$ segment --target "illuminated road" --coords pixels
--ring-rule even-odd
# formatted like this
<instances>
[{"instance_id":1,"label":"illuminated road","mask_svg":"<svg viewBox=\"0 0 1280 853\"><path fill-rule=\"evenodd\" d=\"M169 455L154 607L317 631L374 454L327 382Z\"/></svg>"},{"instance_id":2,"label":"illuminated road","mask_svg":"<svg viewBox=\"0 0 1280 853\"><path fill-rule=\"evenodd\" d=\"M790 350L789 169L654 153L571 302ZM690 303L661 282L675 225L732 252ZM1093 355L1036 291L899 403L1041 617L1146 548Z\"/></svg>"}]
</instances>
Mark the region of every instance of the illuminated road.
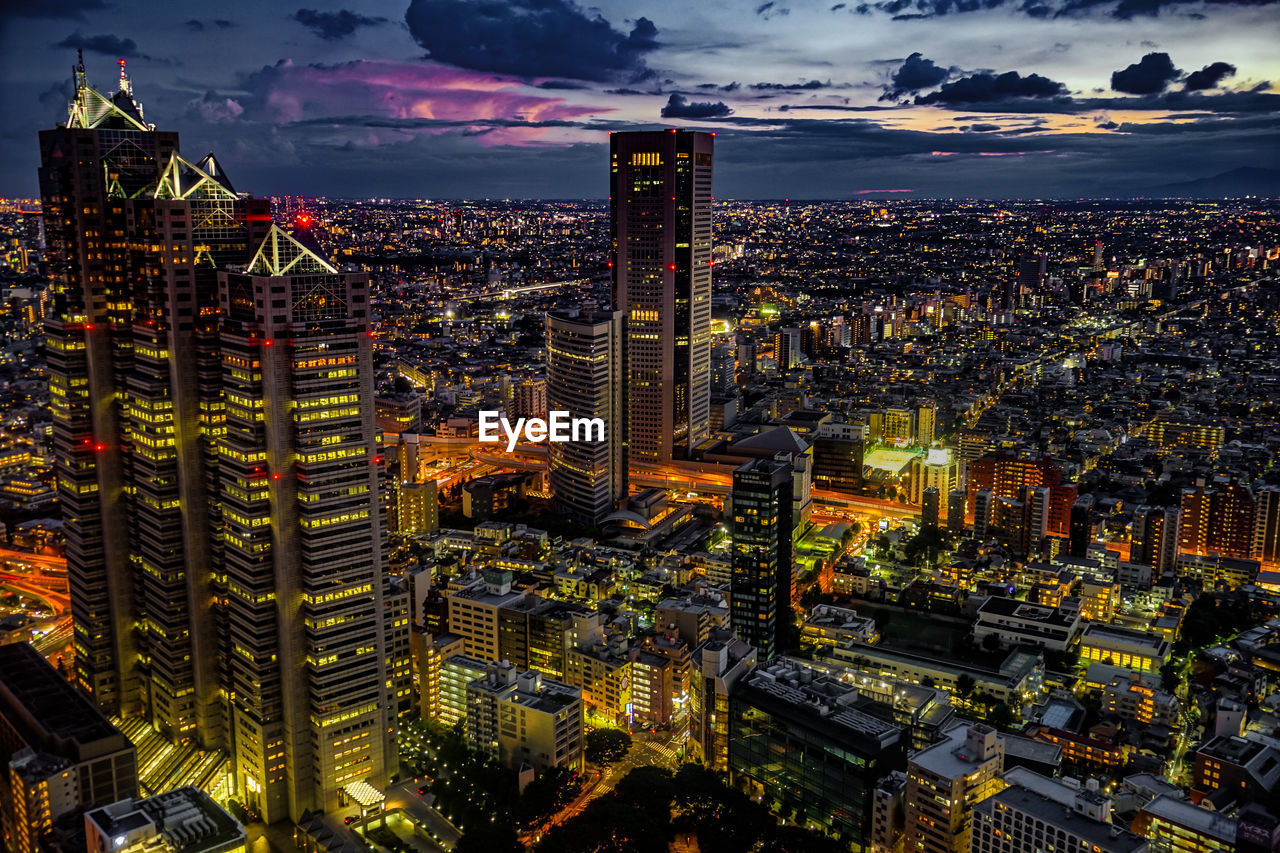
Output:
<instances>
[{"instance_id":1,"label":"illuminated road","mask_svg":"<svg viewBox=\"0 0 1280 853\"><path fill-rule=\"evenodd\" d=\"M0 546L0 589L7 589L44 603L54 613L54 617L31 627L37 635L32 641L34 648L56 666L60 657L69 657L73 652L73 630L68 590L65 558L41 554L35 554Z\"/></svg>"}]
</instances>

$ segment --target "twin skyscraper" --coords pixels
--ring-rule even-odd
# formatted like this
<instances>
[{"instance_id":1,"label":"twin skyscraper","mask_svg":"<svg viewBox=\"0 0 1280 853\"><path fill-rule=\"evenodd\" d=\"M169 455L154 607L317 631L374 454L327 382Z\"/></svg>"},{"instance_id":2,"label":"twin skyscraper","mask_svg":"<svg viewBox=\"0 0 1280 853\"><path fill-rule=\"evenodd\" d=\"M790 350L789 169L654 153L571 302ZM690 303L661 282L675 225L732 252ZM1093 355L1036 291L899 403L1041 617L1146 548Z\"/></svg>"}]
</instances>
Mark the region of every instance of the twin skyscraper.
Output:
<instances>
[{"instance_id":1,"label":"twin skyscraper","mask_svg":"<svg viewBox=\"0 0 1280 853\"><path fill-rule=\"evenodd\" d=\"M178 135L147 124L122 69L120 90L109 98L90 86L80 65L67 123L40 134L42 211L55 268L46 328L59 498L63 507L75 647L75 681L108 713L144 718L163 737L229 756L236 798L269 821L337 806L342 786L365 779L379 785L395 770L393 681L389 631L408 620L390 617L377 447L367 274L339 271L300 236L273 226L269 202L237 192L212 154L195 163L181 156Z\"/></svg>"}]
</instances>

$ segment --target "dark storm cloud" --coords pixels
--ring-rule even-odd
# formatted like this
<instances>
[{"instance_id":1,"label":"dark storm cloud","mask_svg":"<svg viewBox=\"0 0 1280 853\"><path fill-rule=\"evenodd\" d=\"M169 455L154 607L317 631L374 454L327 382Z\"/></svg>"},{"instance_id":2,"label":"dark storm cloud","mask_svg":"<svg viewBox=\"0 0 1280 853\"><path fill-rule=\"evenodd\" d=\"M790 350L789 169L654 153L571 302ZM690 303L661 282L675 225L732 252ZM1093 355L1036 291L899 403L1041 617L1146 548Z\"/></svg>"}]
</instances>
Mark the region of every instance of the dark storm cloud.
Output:
<instances>
[{"instance_id":1,"label":"dark storm cloud","mask_svg":"<svg viewBox=\"0 0 1280 853\"><path fill-rule=\"evenodd\" d=\"M548 90L581 90L589 88L586 84L577 81L561 80L548 80L537 83L537 88Z\"/></svg>"},{"instance_id":2,"label":"dark storm cloud","mask_svg":"<svg viewBox=\"0 0 1280 853\"><path fill-rule=\"evenodd\" d=\"M130 38L121 38L111 34L87 35L77 31L58 43L53 47L62 48L73 48L118 58L149 58L139 51L136 42Z\"/></svg>"},{"instance_id":3,"label":"dark storm cloud","mask_svg":"<svg viewBox=\"0 0 1280 853\"><path fill-rule=\"evenodd\" d=\"M1144 55L1140 61L1113 73L1111 77L1111 87L1114 91L1140 95L1156 94L1162 91L1182 73L1174 66L1168 53L1154 52Z\"/></svg>"},{"instance_id":4,"label":"dark storm cloud","mask_svg":"<svg viewBox=\"0 0 1280 853\"><path fill-rule=\"evenodd\" d=\"M980 72L943 85L938 91L916 97L915 104L965 104L995 104L1005 101L1017 101L1027 99L1051 98L1065 95L1067 90L1064 84L1034 73L1023 76L1016 70L997 75L987 72Z\"/></svg>"},{"instance_id":5,"label":"dark storm cloud","mask_svg":"<svg viewBox=\"0 0 1280 853\"><path fill-rule=\"evenodd\" d=\"M678 94L671 94L667 104L661 109L661 117L668 118L705 119L726 117L732 115L732 109L722 102L690 102L685 96Z\"/></svg>"},{"instance_id":6,"label":"dark storm cloud","mask_svg":"<svg viewBox=\"0 0 1280 853\"><path fill-rule=\"evenodd\" d=\"M183 24L193 32L203 32L206 28L206 22L199 19L190 19ZM214 19L207 22L208 23L220 29L226 29L236 26L232 21L224 19Z\"/></svg>"},{"instance_id":7,"label":"dark storm cloud","mask_svg":"<svg viewBox=\"0 0 1280 853\"><path fill-rule=\"evenodd\" d=\"M761 91L781 91L814 90L828 88L832 85L830 80L824 82L815 79L805 82L790 84L786 83L764 82L749 85L750 89ZM725 88L724 91L732 91L732 89ZM736 89L738 84L731 84Z\"/></svg>"},{"instance_id":8,"label":"dark storm cloud","mask_svg":"<svg viewBox=\"0 0 1280 853\"><path fill-rule=\"evenodd\" d=\"M301 8L294 13L293 19L309 29L321 38L327 40L338 40L351 35L360 27L372 26L387 22L387 18L366 16L346 9L341 9L335 12L318 11L313 9Z\"/></svg>"},{"instance_id":9,"label":"dark storm cloud","mask_svg":"<svg viewBox=\"0 0 1280 853\"><path fill-rule=\"evenodd\" d=\"M1235 75L1237 70L1234 65L1224 62L1215 62L1197 71L1192 72L1187 76L1184 86L1186 90L1195 91L1215 88L1223 78Z\"/></svg>"},{"instance_id":10,"label":"dark storm cloud","mask_svg":"<svg viewBox=\"0 0 1280 853\"><path fill-rule=\"evenodd\" d=\"M36 3L32 0L0 0L0 18L15 17L40 18L66 18L83 20L85 12L105 8L107 4L102 0L40 0Z\"/></svg>"},{"instance_id":11,"label":"dark storm cloud","mask_svg":"<svg viewBox=\"0 0 1280 853\"><path fill-rule=\"evenodd\" d=\"M908 94L912 94L938 85L944 82L950 74L948 69L938 66L931 60L923 57L921 53L917 52L911 54L893 74L890 85L879 100L896 100Z\"/></svg>"},{"instance_id":12,"label":"dark storm cloud","mask_svg":"<svg viewBox=\"0 0 1280 853\"><path fill-rule=\"evenodd\" d=\"M646 18L638 19L629 34L623 34L597 13L586 11L571 0L513 0L501 3L490 0L412 0L404 18L412 36L436 61L475 70L513 74L528 77L564 77L586 80L645 79L651 75L642 56L656 46L657 28Z\"/></svg>"}]
</instances>

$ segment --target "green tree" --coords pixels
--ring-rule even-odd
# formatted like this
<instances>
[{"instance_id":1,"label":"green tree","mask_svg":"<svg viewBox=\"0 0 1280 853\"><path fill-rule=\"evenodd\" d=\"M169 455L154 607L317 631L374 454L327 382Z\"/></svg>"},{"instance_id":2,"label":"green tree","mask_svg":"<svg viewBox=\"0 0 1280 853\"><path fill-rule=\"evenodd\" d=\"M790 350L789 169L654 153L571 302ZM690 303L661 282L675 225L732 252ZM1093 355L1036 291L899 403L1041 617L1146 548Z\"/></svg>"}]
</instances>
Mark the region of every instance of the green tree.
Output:
<instances>
[{"instance_id":1,"label":"green tree","mask_svg":"<svg viewBox=\"0 0 1280 853\"><path fill-rule=\"evenodd\" d=\"M976 682L974 678L967 673L962 673L957 679L956 685L957 693L961 698L967 700L973 692L976 686Z\"/></svg>"},{"instance_id":2,"label":"green tree","mask_svg":"<svg viewBox=\"0 0 1280 853\"><path fill-rule=\"evenodd\" d=\"M631 738L628 733L617 729L596 729L586 735L584 742L584 757L591 763L603 766L607 766L616 763L626 756L631 746Z\"/></svg>"}]
</instances>

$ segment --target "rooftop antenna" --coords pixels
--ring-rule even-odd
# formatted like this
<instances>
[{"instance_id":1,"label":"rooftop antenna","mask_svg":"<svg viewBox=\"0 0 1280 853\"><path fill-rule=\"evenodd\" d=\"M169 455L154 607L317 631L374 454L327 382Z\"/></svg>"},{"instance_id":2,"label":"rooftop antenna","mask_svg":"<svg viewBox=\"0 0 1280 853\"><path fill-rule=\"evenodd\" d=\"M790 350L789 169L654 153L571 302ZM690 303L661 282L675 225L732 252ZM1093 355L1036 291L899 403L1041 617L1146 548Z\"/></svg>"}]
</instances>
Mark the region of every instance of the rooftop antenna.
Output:
<instances>
[{"instance_id":1,"label":"rooftop antenna","mask_svg":"<svg viewBox=\"0 0 1280 853\"><path fill-rule=\"evenodd\" d=\"M120 90L131 97L133 95L131 82L126 72L126 60L122 58L118 60L119 70Z\"/></svg>"},{"instance_id":2,"label":"rooftop antenna","mask_svg":"<svg viewBox=\"0 0 1280 853\"><path fill-rule=\"evenodd\" d=\"M83 49L77 48L77 63L73 68L73 79L77 89L84 84L86 72L83 57Z\"/></svg>"}]
</instances>

